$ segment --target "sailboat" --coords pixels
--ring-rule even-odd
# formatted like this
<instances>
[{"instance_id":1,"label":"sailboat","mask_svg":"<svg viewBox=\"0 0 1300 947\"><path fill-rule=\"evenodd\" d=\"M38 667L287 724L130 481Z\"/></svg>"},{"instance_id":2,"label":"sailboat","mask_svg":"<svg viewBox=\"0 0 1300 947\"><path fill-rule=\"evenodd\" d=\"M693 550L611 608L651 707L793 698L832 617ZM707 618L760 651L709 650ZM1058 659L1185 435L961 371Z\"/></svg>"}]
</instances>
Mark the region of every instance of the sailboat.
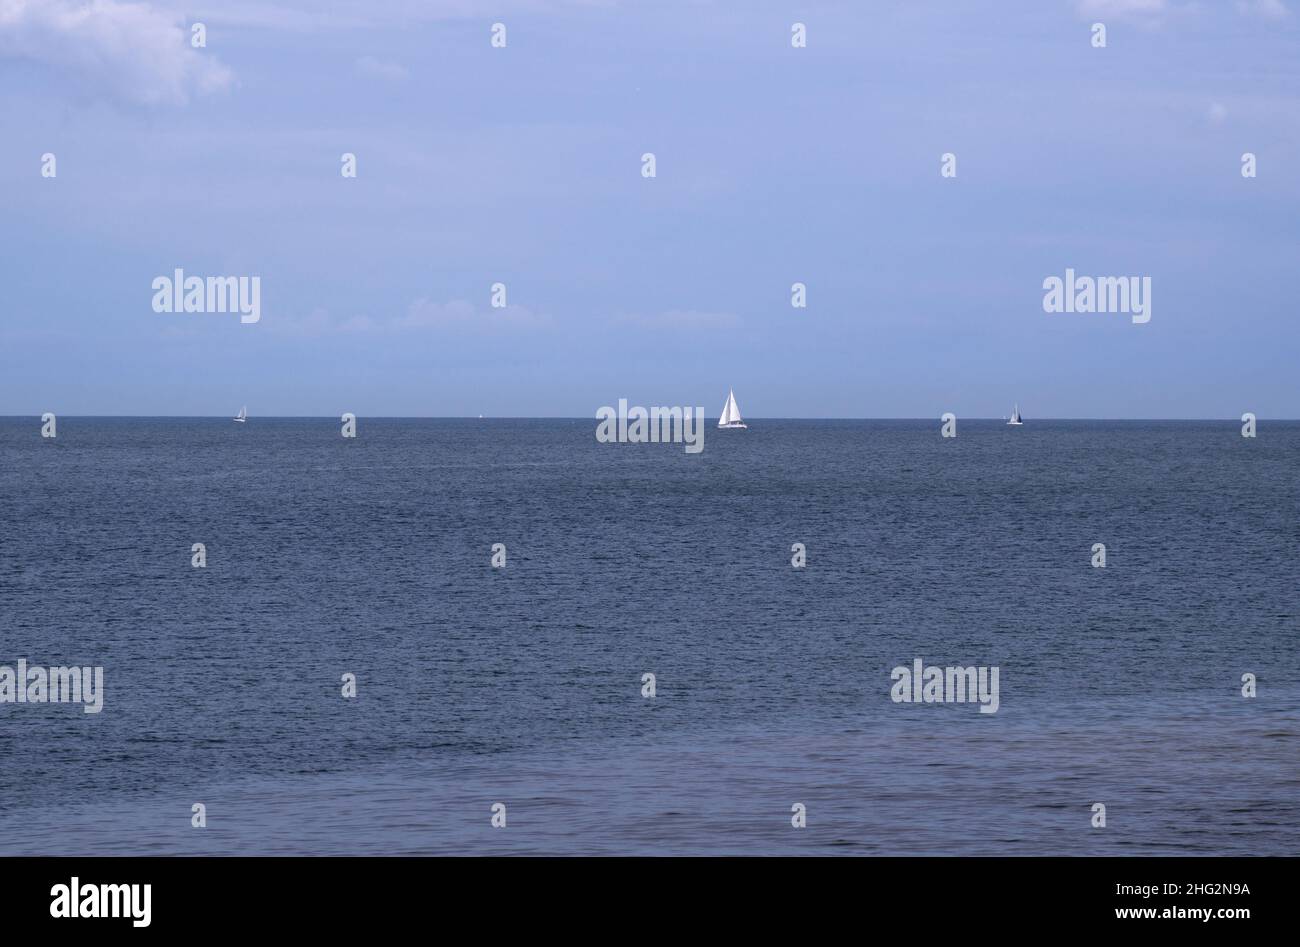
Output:
<instances>
[{"instance_id":1,"label":"sailboat","mask_svg":"<svg viewBox=\"0 0 1300 947\"><path fill-rule=\"evenodd\" d=\"M1013 409L1012 417L1007 422L1008 425L1019 426L1023 424L1017 403Z\"/></svg>"},{"instance_id":2,"label":"sailboat","mask_svg":"<svg viewBox=\"0 0 1300 947\"><path fill-rule=\"evenodd\" d=\"M718 428L731 429L744 429L748 427L743 421L734 396L734 390L729 390L729 394L718 423Z\"/></svg>"},{"instance_id":3,"label":"sailboat","mask_svg":"<svg viewBox=\"0 0 1300 947\"><path fill-rule=\"evenodd\" d=\"M232 419L234 422L246 423L247 419L247 407L246 405L240 408L239 415Z\"/></svg>"}]
</instances>

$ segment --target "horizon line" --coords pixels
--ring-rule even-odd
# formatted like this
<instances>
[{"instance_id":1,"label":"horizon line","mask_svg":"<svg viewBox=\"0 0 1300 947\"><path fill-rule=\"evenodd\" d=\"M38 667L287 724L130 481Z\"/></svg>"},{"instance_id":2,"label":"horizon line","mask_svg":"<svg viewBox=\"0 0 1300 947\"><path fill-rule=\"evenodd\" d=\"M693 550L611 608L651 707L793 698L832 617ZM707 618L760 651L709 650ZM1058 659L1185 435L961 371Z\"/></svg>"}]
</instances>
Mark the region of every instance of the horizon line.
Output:
<instances>
[{"instance_id":1,"label":"horizon line","mask_svg":"<svg viewBox=\"0 0 1300 947\"><path fill-rule=\"evenodd\" d=\"M553 420L596 421L601 419L595 415L378 415L369 415L352 412L358 419L381 420ZM1205 422L1241 423L1241 417L1169 417L1035 416L1025 420L1026 427L1035 422L1085 421L1196 423ZM116 420L181 420L230 421L235 420L225 415L150 414L54 414L61 418ZM803 416L747 416L746 421L913 421L940 422L942 417L920 416L851 416L825 417ZM336 415L273 415L249 415L248 421L308 420L339 422ZM0 420L19 420L40 419L41 413L0 415ZM1007 417L958 416L958 421L1006 421ZM1261 418L1256 414L1256 420L1287 423L1300 421L1300 418L1269 417ZM704 421L720 416L705 415Z\"/></svg>"}]
</instances>

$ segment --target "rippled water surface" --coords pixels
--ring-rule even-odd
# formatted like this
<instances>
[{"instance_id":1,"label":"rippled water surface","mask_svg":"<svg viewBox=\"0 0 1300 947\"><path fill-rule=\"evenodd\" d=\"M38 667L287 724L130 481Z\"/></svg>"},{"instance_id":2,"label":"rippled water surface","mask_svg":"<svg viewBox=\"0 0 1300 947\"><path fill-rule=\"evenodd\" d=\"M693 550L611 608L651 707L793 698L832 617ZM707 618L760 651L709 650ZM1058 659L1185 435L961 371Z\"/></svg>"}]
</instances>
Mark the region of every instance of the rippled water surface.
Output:
<instances>
[{"instance_id":1,"label":"rippled water surface","mask_svg":"<svg viewBox=\"0 0 1300 947\"><path fill-rule=\"evenodd\" d=\"M69 706L0 704L0 850L12 853L268 852L1054 854L1294 854L1300 850L1300 589L1300 424L1264 422L1252 441L1232 422L961 422L957 440L940 439L937 422L756 421L747 432L708 431L699 456L672 445L598 445L594 420L360 420L360 438L345 441L333 420L60 419L57 440L41 440L36 419L0 419L0 665L103 665L107 692L98 716ZM892 703L890 671L914 660L1000 667L1000 709ZM190 829L191 803L208 805L209 828ZM790 568L791 543L807 544L808 568ZM508 828L490 827L490 804L507 804ZM790 828L792 803L808 806L808 829ZM358 699L340 697L342 673L357 674ZM206 544L208 568L190 568L192 543ZM1092 803L1107 805L1107 828L1090 828ZM1089 566L1094 542L1107 544L1107 568ZM490 548L505 543L508 567L490 569ZM1258 675L1258 698L1241 697L1244 672ZM657 675L657 697L641 698L642 673Z\"/></svg>"}]
</instances>

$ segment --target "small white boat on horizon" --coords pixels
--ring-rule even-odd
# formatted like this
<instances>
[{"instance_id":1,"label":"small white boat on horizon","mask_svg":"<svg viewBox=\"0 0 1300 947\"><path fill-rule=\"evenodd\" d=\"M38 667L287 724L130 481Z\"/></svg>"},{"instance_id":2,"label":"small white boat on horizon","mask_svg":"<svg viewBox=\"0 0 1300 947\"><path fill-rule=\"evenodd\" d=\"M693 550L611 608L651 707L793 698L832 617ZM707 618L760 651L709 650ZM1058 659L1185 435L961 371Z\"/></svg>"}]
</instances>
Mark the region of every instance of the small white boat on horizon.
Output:
<instances>
[{"instance_id":1,"label":"small white boat on horizon","mask_svg":"<svg viewBox=\"0 0 1300 947\"><path fill-rule=\"evenodd\" d=\"M729 394L718 423L718 429L744 429L748 427L743 421L734 396L734 390L729 390Z\"/></svg>"},{"instance_id":2,"label":"small white boat on horizon","mask_svg":"<svg viewBox=\"0 0 1300 947\"><path fill-rule=\"evenodd\" d=\"M231 419L236 422L243 423L247 423L247 407L246 405L240 408L239 415Z\"/></svg>"},{"instance_id":3,"label":"small white boat on horizon","mask_svg":"<svg viewBox=\"0 0 1300 947\"><path fill-rule=\"evenodd\" d=\"M1024 425L1018 408L1018 403L1014 406L1011 418L1007 421L1007 425L1018 426Z\"/></svg>"}]
</instances>

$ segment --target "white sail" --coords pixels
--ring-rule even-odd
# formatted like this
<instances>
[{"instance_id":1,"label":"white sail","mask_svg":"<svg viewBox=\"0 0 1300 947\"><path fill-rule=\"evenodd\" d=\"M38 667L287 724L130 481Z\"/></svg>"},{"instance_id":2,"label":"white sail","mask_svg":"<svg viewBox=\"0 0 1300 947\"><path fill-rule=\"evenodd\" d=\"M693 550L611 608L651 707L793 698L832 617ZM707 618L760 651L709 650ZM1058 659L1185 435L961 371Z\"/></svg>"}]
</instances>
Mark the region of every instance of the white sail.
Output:
<instances>
[{"instance_id":1,"label":"white sail","mask_svg":"<svg viewBox=\"0 0 1300 947\"><path fill-rule=\"evenodd\" d=\"M242 422L246 422L247 418L247 407L246 405L240 408L239 414L232 420Z\"/></svg>"},{"instance_id":2,"label":"white sail","mask_svg":"<svg viewBox=\"0 0 1300 947\"><path fill-rule=\"evenodd\" d=\"M1023 423L1019 412L1018 403L1015 404L1011 418L1007 423L1010 425L1020 425Z\"/></svg>"},{"instance_id":3,"label":"white sail","mask_svg":"<svg viewBox=\"0 0 1300 947\"><path fill-rule=\"evenodd\" d=\"M741 416L734 394L734 390L729 390L729 395L723 409L718 423L718 427L732 427L741 428L746 427Z\"/></svg>"}]
</instances>

